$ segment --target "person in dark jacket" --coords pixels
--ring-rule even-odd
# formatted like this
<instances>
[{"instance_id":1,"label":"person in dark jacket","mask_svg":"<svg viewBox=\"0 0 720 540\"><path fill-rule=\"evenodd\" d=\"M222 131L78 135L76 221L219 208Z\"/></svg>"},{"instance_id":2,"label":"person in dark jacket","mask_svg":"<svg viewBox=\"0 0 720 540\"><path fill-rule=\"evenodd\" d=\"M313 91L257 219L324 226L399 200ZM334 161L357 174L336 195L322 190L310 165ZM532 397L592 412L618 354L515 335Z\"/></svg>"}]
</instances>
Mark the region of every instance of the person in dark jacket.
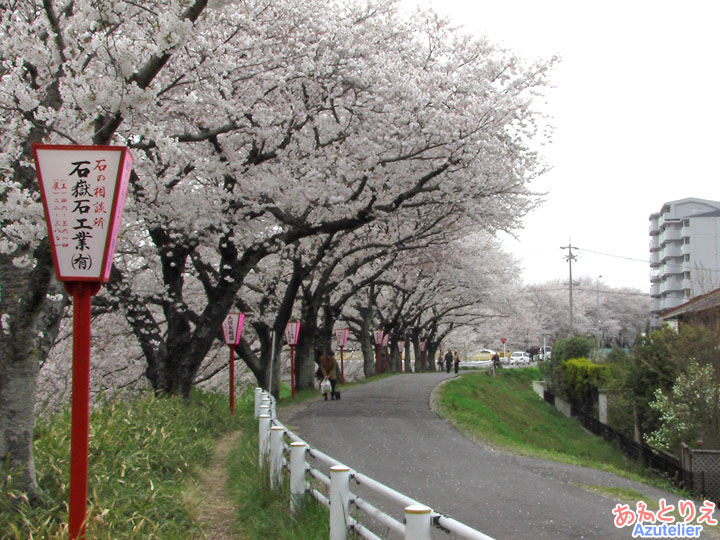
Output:
<instances>
[{"instance_id":1,"label":"person in dark jacket","mask_svg":"<svg viewBox=\"0 0 720 540\"><path fill-rule=\"evenodd\" d=\"M445 363L446 373L450 373L451 368L453 360L453 354L451 350L447 350L449 351L445 354Z\"/></svg>"},{"instance_id":2,"label":"person in dark jacket","mask_svg":"<svg viewBox=\"0 0 720 540\"><path fill-rule=\"evenodd\" d=\"M335 390L337 382L338 364L331 352L327 352L321 357L320 364L320 369L324 379L329 379L331 386L331 400L340 399L340 392ZM327 394L323 394L326 401L328 398Z\"/></svg>"}]
</instances>

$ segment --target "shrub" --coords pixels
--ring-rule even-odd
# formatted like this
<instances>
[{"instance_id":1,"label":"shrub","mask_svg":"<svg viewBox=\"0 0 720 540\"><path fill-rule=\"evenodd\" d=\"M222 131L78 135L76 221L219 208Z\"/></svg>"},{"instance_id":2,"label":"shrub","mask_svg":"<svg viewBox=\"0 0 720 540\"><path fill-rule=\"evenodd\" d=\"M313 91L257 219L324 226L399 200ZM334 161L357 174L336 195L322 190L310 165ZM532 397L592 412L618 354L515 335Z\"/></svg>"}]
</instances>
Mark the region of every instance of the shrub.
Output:
<instances>
[{"instance_id":1,"label":"shrub","mask_svg":"<svg viewBox=\"0 0 720 540\"><path fill-rule=\"evenodd\" d=\"M586 358L576 358L567 360L562 364L563 372L563 388L567 397L572 401L588 408L594 407L596 401L598 388L605 386L609 379L610 375L610 370L608 366L595 363Z\"/></svg>"},{"instance_id":2,"label":"shrub","mask_svg":"<svg viewBox=\"0 0 720 540\"><path fill-rule=\"evenodd\" d=\"M558 340L553 344L552 356L549 361L544 362L543 370L550 388L557 393L563 393L564 389L562 366L563 362L572 358L584 358L588 357L592 349L591 341L587 338L574 336Z\"/></svg>"}]
</instances>

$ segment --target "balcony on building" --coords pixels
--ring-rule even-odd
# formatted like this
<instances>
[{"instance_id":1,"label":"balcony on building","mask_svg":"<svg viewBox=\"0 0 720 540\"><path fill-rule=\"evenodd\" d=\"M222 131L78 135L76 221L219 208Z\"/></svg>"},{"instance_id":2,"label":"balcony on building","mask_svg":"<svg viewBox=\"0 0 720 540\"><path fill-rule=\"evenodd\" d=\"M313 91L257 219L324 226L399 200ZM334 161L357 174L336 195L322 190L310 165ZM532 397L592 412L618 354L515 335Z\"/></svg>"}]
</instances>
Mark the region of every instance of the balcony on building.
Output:
<instances>
[{"instance_id":1,"label":"balcony on building","mask_svg":"<svg viewBox=\"0 0 720 540\"><path fill-rule=\"evenodd\" d=\"M685 288L684 281L682 275L673 275L667 276L660 282L660 288L661 294L666 295L673 293L682 293L683 297Z\"/></svg>"},{"instance_id":2,"label":"balcony on building","mask_svg":"<svg viewBox=\"0 0 720 540\"><path fill-rule=\"evenodd\" d=\"M683 237L680 225L677 226L673 225L665 228L660 235L660 241L661 245L666 243L670 241L681 241Z\"/></svg>"},{"instance_id":3,"label":"balcony on building","mask_svg":"<svg viewBox=\"0 0 720 540\"><path fill-rule=\"evenodd\" d=\"M661 255L661 262L673 258L683 258L684 254L682 250L683 244L677 241L673 241L668 243L662 248Z\"/></svg>"}]
</instances>

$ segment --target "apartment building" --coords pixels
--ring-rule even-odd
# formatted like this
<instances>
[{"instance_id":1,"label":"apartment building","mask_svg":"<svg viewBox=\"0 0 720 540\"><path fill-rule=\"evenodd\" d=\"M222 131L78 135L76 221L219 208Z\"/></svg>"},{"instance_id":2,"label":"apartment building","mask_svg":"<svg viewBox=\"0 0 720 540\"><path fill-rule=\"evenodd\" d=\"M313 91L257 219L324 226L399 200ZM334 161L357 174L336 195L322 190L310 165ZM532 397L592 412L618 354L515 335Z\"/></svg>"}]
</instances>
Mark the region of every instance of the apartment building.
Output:
<instances>
[{"instance_id":1,"label":"apartment building","mask_svg":"<svg viewBox=\"0 0 720 540\"><path fill-rule=\"evenodd\" d=\"M666 310L674 308L686 302L690 299L720 287L720 202L694 198L687 198L665 203L659 212L650 215L650 273L653 320L652 326L660 326L658 314Z\"/></svg>"}]
</instances>

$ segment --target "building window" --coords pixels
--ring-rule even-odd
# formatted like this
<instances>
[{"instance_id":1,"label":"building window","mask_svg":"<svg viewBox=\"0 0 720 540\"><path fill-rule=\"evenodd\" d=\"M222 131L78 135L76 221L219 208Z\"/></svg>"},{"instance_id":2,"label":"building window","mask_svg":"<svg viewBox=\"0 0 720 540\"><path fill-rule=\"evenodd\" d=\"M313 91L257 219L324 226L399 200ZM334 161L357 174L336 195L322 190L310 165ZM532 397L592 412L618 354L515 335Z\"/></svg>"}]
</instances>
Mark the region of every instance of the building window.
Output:
<instances>
[{"instance_id":1,"label":"building window","mask_svg":"<svg viewBox=\"0 0 720 540\"><path fill-rule=\"evenodd\" d=\"M685 289L684 292L686 298L691 298L692 296L692 289Z\"/></svg>"},{"instance_id":2,"label":"building window","mask_svg":"<svg viewBox=\"0 0 720 540\"><path fill-rule=\"evenodd\" d=\"M685 262L689 262L690 260L690 254L685 254L684 256L684 260Z\"/></svg>"},{"instance_id":3,"label":"building window","mask_svg":"<svg viewBox=\"0 0 720 540\"><path fill-rule=\"evenodd\" d=\"M683 239L683 243L686 244L690 244L690 237L684 237Z\"/></svg>"},{"instance_id":4,"label":"building window","mask_svg":"<svg viewBox=\"0 0 720 540\"><path fill-rule=\"evenodd\" d=\"M690 271L686 271L684 274L685 279L691 279L691 273Z\"/></svg>"},{"instance_id":5,"label":"building window","mask_svg":"<svg viewBox=\"0 0 720 540\"><path fill-rule=\"evenodd\" d=\"M688 219L684 219L682 225L684 227L689 227L690 225L690 220Z\"/></svg>"}]
</instances>

